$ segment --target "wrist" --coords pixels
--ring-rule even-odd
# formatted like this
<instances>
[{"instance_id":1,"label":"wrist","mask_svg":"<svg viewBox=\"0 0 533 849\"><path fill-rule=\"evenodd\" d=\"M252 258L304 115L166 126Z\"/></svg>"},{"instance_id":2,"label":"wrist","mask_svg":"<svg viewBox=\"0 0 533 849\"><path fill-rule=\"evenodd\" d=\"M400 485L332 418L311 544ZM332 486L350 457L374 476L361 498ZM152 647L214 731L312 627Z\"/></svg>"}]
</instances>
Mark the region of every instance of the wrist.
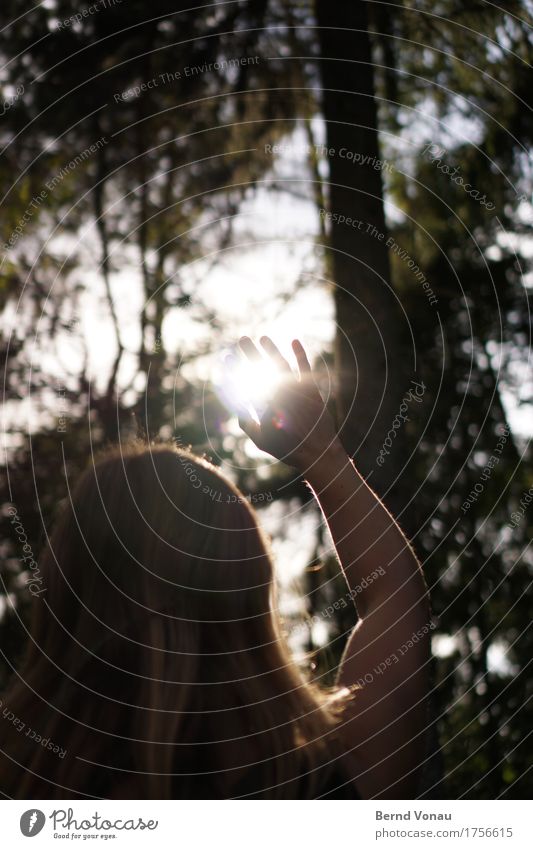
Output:
<instances>
[{"instance_id":1,"label":"wrist","mask_svg":"<svg viewBox=\"0 0 533 849\"><path fill-rule=\"evenodd\" d=\"M338 477L348 468L353 468L350 457L345 450L339 438L337 436L323 451L317 455L312 463L311 461L303 472L303 476L314 489L318 487L322 488L326 486Z\"/></svg>"}]
</instances>

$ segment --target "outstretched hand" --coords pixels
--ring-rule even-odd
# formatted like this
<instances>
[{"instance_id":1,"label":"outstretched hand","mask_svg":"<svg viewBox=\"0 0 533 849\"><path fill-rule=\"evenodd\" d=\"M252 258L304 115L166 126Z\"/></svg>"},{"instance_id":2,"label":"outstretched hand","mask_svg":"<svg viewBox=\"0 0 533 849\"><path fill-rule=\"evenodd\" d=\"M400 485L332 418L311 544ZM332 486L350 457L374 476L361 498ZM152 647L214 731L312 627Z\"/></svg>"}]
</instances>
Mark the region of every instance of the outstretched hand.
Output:
<instances>
[{"instance_id":1,"label":"outstretched hand","mask_svg":"<svg viewBox=\"0 0 533 849\"><path fill-rule=\"evenodd\" d=\"M339 442L332 419L318 391L305 350L298 340L293 341L292 348L296 358L299 373L296 375L270 338L263 335L260 341L263 349L281 373L281 380L258 423L244 410L239 418L240 427L260 449L293 466L303 473L323 456L331 446ZM249 337L242 337L239 344L243 353L251 363L262 361L261 353Z\"/></svg>"}]
</instances>

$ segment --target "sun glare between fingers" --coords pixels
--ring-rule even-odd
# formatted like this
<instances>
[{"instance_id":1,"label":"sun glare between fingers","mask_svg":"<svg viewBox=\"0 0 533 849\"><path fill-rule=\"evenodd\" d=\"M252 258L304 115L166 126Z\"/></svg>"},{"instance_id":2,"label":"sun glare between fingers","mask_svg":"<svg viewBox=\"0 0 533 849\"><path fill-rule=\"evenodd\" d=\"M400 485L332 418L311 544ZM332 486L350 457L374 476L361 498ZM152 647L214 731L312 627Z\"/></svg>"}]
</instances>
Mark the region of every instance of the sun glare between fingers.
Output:
<instances>
[{"instance_id":1,"label":"sun glare between fingers","mask_svg":"<svg viewBox=\"0 0 533 849\"><path fill-rule=\"evenodd\" d=\"M216 382L219 396L227 408L236 415L240 415L243 409L252 414L255 419L259 421L272 397L280 385L283 378L282 372L272 361L264 358L254 361L233 355L226 359L221 369L219 378Z\"/></svg>"}]
</instances>

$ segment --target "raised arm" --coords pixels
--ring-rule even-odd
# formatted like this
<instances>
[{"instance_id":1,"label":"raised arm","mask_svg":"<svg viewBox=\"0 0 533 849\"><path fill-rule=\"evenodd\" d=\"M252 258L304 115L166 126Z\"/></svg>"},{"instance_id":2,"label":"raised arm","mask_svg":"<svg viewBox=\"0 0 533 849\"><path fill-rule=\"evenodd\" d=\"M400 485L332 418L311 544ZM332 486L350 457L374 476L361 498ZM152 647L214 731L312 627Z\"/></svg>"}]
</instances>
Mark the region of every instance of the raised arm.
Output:
<instances>
[{"instance_id":1,"label":"raised arm","mask_svg":"<svg viewBox=\"0 0 533 849\"><path fill-rule=\"evenodd\" d=\"M424 732L427 722L426 697L428 686L428 664L431 627L426 587L417 559L394 519L360 476L340 445L334 444L307 476L328 524L340 562L360 619L349 638L340 666L338 682L346 687L357 683L360 688L349 710L343 737L353 752L361 773L356 784L363 796L388 798L412 798L416 791L416 782L424 751Z\"/></svg>"},{"instance_id":2,"label":"raised arm","mask_svg":"<svg viewBox=\"0 0 533 849\"><path fill-rule=\"evenodd\" d=\"M284 380L259 424L248 417L241 418L241 426L259 447L296 467L306 479L316 496L329 527L338 557L360 620L350 636L340 666L338 682L345 687L359 686L347 712L342 730L345 747L353 756L346 759L361 796L368 798L412 798L416 791L416 782L424 751L424 731L427 723L426 704L431 626L427 591L420 566L413 551L394 519L357 471L336 435L333 424L312 378L310 367L303 348L299 342L292 343L301 375L298 381L271 341L264 336L261 344L284 374ZM250 359L260 356L250 339L243 338L240 347Z\"/></svg>"}]
</instances>

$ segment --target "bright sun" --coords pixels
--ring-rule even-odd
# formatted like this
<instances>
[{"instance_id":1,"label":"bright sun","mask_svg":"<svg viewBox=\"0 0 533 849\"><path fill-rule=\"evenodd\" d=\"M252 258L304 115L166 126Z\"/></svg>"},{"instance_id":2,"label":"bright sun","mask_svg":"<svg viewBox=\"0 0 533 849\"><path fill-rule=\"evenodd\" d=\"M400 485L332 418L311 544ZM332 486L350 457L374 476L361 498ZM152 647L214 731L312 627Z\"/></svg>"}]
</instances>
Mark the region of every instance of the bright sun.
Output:
<instances>
[{"instance_id":1,"label":"bright sun","mask_svg":"<svg viewBox=\"0 0 533 849\"><path fill-rule=\"evenodd\" d=\"M216 382L219 395L226 406L233 412L239 414L239 408L245 408L259 420L264 412L271 398L281 382L282 374L275 364L265 359L252 362L236 355L227 357L220 371L220 377Z\"/></svg>"}]
</instances>

